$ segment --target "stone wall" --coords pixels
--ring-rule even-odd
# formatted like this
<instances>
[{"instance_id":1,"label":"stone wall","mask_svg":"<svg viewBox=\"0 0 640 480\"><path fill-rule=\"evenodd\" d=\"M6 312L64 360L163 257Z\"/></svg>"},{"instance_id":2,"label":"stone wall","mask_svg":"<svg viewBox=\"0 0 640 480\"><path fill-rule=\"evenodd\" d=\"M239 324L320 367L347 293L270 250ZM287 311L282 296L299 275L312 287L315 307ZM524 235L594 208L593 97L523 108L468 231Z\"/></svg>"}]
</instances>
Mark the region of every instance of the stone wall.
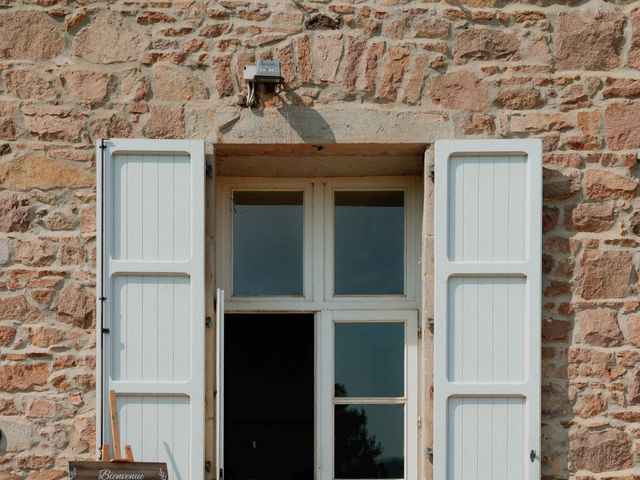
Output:
<instances>
[{"instance_id":1,"label":"stone wall","mask_svg":"<svg viewBox=\"0 0 640 480\"><path fill-rule=\"evenodd\" d=\"M335 107L352 113L364 109L407 117L429 115L433 125L462 137L544 138L545 154L543 372L543 471L546 479L640 479L640 308L638 274L640 263L640 207L637 153L640 143L640 35L640 10L636 2L592 0L469 0L458 2L391 0L162 1L0 0L0 357L0 428L9 436L0 439L0 480L63 478L66 458L92 455L94 449L95 207L93 142L100 137L219 138L222 131L231 131L242 110L236 108L241 68L259 58L278 58L282 63L287 89L264 106L267 111L283 104L316 108ZM240 112L228 122L211 121L221 110Z\"/></svg>"}]
</instances>

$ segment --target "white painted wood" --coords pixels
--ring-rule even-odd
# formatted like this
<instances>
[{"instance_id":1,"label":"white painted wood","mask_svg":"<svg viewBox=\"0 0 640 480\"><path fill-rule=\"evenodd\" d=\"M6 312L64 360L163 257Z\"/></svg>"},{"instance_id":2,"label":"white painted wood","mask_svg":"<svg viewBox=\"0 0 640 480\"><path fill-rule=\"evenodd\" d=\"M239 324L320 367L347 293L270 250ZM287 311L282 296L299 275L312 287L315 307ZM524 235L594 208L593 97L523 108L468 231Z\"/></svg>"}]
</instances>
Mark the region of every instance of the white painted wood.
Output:
<instances>
[{"instance_id":1,"label":"white painted wood","mask_svg":"<svg viewBox=\"0 0 640 480\"><path fill-rule=\"evenodd\" d=\"M224 290L217 288L216 295L216 389L215 393L216 407L216 479L223 480L224 462L224 364L225 314L225 299Z\"/></svg>"},{"instance_id":2,"label":"white painted wood","mask_svg":"<svg viewBox=\"0 0 640 480\"><path fill-rule=\"evenodd\" d=\"M435 213L435 233L434 428L434 478L438 480L511 479L536 480L540 478L540 398L541 222L542 174L541 142L537 140L448 140L436 142ZM528 453L535 450L536 458L531 462Z\"/></svg>"},{"instance_id":3,"label":"white painted wood","mask_svg":"<svg viewBox=\"0 0 640 480\"><path fill-rule=\"evenodd\" d=\"M418 312L414 310L404 310L388 311L377 309L375 310L335 310L320 317L323 324L321 328L322 336L320 340L325 347L322 352L325 356L320 358L324 371L325 378L323 396L325 400L330 399L330 411L324 410L326 416L323 420L323 443L330 457L330 470L323 472L323 479L333 478L333 446L334 424L333 405L342 404L404 405L405 426L404 449L405 479L413 480L418 478L418 360ZM334 372L334 326L339 323L404 323L405 344L404 395L400 397L334 397L333 387L335 383Z\"/></svg>"},{"instance_id":4,"label":"white painted wood","mask_svg":"<svg viewBox=\"0 0 640 480\"><path fill-rule=\"evenodd\" d=\"M173 479L204 479L204 143L200 141L146 140L106 140L103 165L100 161L98 172L104 171L104 187L100 190L98 210L104 209L104 225L97 236L104 237L104 269L99 277L104 289L104 324L110 331L104 338L101 368L104 378L99 404L102 410L105 404L103 391L114 389L118 397L123 442L131 444L136 459L147 461L166 461ZM110 442L107 418L98 411L98 441Z\"/></svg>"},{"instance_id":5,"label":"white painted wood","mask_svg":"<svg viewBox=\"0 0 640 480\"><path fill-rule=\"evenodd\" d=\"M420 243L419 220L421 216L421 189L416 178L401 177L284 179L280 178L243 178L218 177L216 188L216 281L226 292L224 307L225 313L316 312L316 340L315 470L318 480L332 480L334 471L333 416L334 401L333 360L333 336L334 314L339 321L407 321L411 326L408 330L407 362L410 366L406 374L407 395L401 398L355 399L364 403L391 404L406 404L405 422L407 439L407 479L417 480L419 451L417 430L418 406L417 321L421 295L417 253ZM330 195L331 189L340 186L365 189L374 188L406 188L411 192L407 198L407 236L408 294L401 296L368 296L338 297L331 295L327 289L328 268L334 270L328 259L332 257L326 244L327 235L327 209L333 209ZM228 290L232 285L231 273L232 245L232 193L234 189L257 190L299 189L305 191L305 297L242 297L230 295ZM341 403L344 399L336 399L335 403Z\"/></svg>"}]
</instances>

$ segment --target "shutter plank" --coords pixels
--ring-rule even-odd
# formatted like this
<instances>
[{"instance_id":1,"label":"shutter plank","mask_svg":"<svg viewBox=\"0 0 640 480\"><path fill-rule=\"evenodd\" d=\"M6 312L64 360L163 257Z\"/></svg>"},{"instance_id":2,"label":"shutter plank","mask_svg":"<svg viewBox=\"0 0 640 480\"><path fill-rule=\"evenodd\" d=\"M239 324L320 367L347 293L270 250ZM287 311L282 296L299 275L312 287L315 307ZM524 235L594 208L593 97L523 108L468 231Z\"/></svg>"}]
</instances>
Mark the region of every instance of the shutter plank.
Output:
<instances>
[{"instance_id":1,"label":"shutter plank","mask_svg":"<svg viewBox=\"0 0 640 480\"><path fill-rule=\"evenodd\" d=\"M136 460L166 462L174 479L204 479L204 145L202 141L147 140L105 140L104 165L100 161L99 170L103 175L104 188L100 185L100 209L104 209L104 231L100 231L104 255L100 278L107 300L104 305L103 324L111 330L103 339L104 361L99 363L105 378L101 392L113 388L117 393L123 443L131 443ZM98 438L110 442L108 429L99 423ZM99 398L99 409L106 402Z\"/></svg>"},{"instance_id":2,"label":"shutter plank","mask_svg":"<svg viewBox=\"0 0 640 480\"><path fill-rule=\"evenodd\" d=\"M504 480L511 479L536 480L540 478L539 458L530 463L528 456L530 450L540 451L541 193L542 173L541 142L536 140L453 140L436 142L435 233L434 448L434 479L439 480Z\"/></svg>"}]
</instances>

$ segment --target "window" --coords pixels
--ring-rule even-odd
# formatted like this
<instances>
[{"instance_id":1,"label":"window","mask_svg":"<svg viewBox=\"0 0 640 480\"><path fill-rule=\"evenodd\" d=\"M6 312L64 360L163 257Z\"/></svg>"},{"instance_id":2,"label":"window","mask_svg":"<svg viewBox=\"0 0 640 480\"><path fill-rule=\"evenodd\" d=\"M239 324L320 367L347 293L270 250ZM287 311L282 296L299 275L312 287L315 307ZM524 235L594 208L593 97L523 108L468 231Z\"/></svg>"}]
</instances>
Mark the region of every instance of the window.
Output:
<instances>
[{"instance_id":1,"label":"window","mask_svg":"<svg viewBox=\"0 0 640 480\"><path fill-rule=\"evenodd\" d=\"M419 285L418 262L420 203L419 180L413 177L307 179L261 179L219 178L216 249L218 285L225 289L225 303L224 376L225 401L224 436L225 478L233 480L259 479L276 470L279 479L417 479L418 374L417 370ZM257 471L247 467L254 461L261 465ZM313 401L305 400L311 384ZM286 452L296 452L294 461Z\"/></svg>"}]
</instances>

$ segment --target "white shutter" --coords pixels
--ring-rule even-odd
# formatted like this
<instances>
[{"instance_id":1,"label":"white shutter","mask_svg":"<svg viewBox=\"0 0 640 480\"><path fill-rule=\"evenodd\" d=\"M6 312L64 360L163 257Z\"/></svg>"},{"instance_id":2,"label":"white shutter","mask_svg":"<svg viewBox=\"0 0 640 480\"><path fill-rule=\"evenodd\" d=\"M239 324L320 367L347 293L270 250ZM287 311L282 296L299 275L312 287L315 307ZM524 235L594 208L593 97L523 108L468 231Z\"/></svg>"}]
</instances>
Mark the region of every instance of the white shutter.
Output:
<instances>
[{"instance_id":1,"label":"white shutter","mask_svg":"<svg viewBox=\"0 0 640 480\"><path fill-rule=\"evenodd\" d=\"M111 442L108 424L108 389L116 391L122 445L131 444L135 460L167 462L171 480L196 480L204 478L204 230L204 176L204 142L184 140L118 140L104 140L104 149L98 144L98 254L102 260L97 291L106 298L103 303L102 327L109 330L102 337L99 371L104 377L98 391L98 441Z\"/></svg>"},{"instance_id":2,"label":"white shutter","mask_svg":"<svg viewBox=\"0 0 640 480\"><path fill-rule=\"evenodd\" d=\"M540 347L541 325L541 222L542 176L541 142L537 140L449 140L435 142L435 300L434 479L439 480L531 480L540 478Z\"/></svg>"},{"instance_id":3,"label":"white shutter","mask_svg":"<svg viewBox=\"0 0 640 480\"><path fill-rule=\"evenodd\" d=\"M223 480L224 464L224 354L224 290L217 288L216 299L216 451L216 479Z\"/></svg>"}]
</instances>

